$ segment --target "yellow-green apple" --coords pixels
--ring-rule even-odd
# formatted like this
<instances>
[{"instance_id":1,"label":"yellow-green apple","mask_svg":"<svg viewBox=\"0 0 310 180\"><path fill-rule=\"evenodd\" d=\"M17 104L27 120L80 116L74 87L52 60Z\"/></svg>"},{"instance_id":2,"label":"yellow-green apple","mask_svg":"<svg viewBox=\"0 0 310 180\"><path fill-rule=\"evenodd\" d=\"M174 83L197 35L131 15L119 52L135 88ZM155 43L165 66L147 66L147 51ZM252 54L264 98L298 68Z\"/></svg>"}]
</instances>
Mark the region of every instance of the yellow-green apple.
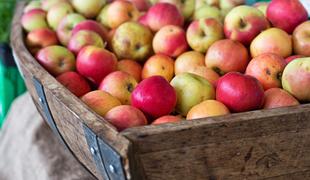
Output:
<instances>
[{"instance_id":1,"label":"yellow-green apple","mask_svg":"<svg viewBox=\"0 0 310 180\"><path fill-rule=\"evenodd\" d=\"M37 29L32 31L27 34L26 40L26 44L31 53L34 55L41 49L45 47L58 44L58 40L57 36L55 32L48 28L40 28L42 29Z\"/></svg>"},{"instance_id":2,"label":"yellow-green apple","mask_svg":"<svg viewBox=\"0 0 310 180\"><path fill-rule=\"evenodd\" d=\"M121 104L121 103L118 99L114 97L110 94L104 91L100 90L96 90L88 93L81 97L81 100L95 112L99 115L103 117L105 116L108 111L117 106L120 106Z\"/></svg>"},{"instance_id":3,"label":"yellow-green apple","mask_svg":"<svg viewBox=\"0 0 310 180\"><path fill-rule=\"evenodd\" d=\"M76 54L83 48L90 45L102 48L105 46L103 41L100 35L99 35L95 32L87 30L81 30L79 31L73 35L71 37L68 44L68 49L71 51Z\"/></svg>"},{"instance_id":4,"label":"yellow-green apple","mask_svg":"<svg viewBox=\"0 0 310 180\"><path fill-rule=\"evenodd\" d=\"M195 0L158 0L158 2L165 3L169 3L175 5L182 14L185 19L185 20L189 20L194 12L195 6Z\"/></svg>"},{"instance_id":5,"label":"yellow-green apple","mask_svg":"<svg viewBox=\"0 0 310 180\"><path fill-rule=\"evenodd\" d=\"M254 7L249 6L245 5L241 5L243 6L238 6L232 9L226 16L224 22L224 31L226 38L233 39L231 40L236 40L247 46L250 45L251 41L262 31L268 28L269 25L267 20L263 14L263 13Z\"/></svg>"},{"instance_id":6,"label":"yellow-green apple","mask_svg":"<svg viewBox=\"0 0 310 180\"><path fill-rule=\"evenodd\" d=\"M115 0L108 5L103 8L97 18L97 20L105 26L111 29L116 28L125 22L130 21L137 21L140 15L139 11L131 2L122 0Z\"/></svg>"},{"instance_id":7,"label":"yellow-green apple","mask_svg":"<svg viewBox=\"0 0 310 180\"><path fill-rule=\"evenodd\" d=\"M194 50L203 53L205 53L212 44L217 41L224 38L223 28L222 23L213 18L209 18L207 19L201 19L193 21L191 23L188 28L186 32L186 36L189 46Z\"/></svg>"},{"instance_id":8,"label":"yellow-green apple","mask_svg":"<svg viewBox=\"0 0 310 180\"><path fill-rule=\"evenodd\" d=\"M152 56L144 63L144 64L141 75L142 79L145 79L152 76L158 75L163 77L169 82L170 82L174 75L174 60L168 56L167 56L163 54L156 54Z\"/></svg>"},{"instance_id":9,"label":"yellow-green apple","mask_svg":"<svg viewBox=\"0 0 310 180\"><path fill-rule=\"evenodd\" d=\"M71 37L72 33L72 29L79 23L85 20L85 19L82 15L74 13L73 13L66 15L60 22L57 28L56 32L59 40L63 45L67 46Z\"/></svg>"},{"instance_id":10,"label":"yellow-green apple","mask_svg":"<svg viewBox=\"0 0 310 180\"><path fill-rule=\"evenodd\" d=\"M56 30L61 20L68 14L73 13L73 9L70 3L68 2L63 2L61 3L55 4L55 5L51 7L47 13L47 21L50 27L54 30Z\"/></svg>"},{"instance_id":11,"label":"yellow-green apple","mask_svg":"<svg viewBox=\"0 0 310 180\"><path fill-rule=\"evenodd\" d=\"M78 97L80 97L91 91L91 88L86 79L81 75L76 72L72 71L68 71L70 72L66 72L59 75L56 79L64 86L75 95Z\"/></svg>"},{"instance_id":12,"label":"yellow-green apple","mask_svg":"<svg viewBox=\"0 0 310 180\"><path fill-rule=\"evenodd\" d=\"M178 122L182 120L183 119L179 116L167 115L160 117L153 121L152 124L152 125L156 125L165 123L169 123Z\"/></svg>"},{"instance_id":13,"label":"yellow-green apple","mask_svg":"<svg viewBox=\"0 0 310 180\"><path fill-rule=\"evenodd\" d=\"M282 84L283 88L299 100L299 101L304 102L310 102L310 57L305 57L307 58L299 58L292 61L286 66L283 72L282 79Z\"/></svg>"},{"instance_id":14,"label":"yellow-green apple","mask_svg":"<svg viewBox=\"0 0 310 180\"><path fill-rule=\"evenodd\" d=\"M177 100L176 111L181 114L181 115L186 116L189 110L194 106L205 100L212 99L216 98L215 97L215 90L212 84L210 83L204 78L194 74L188 73L182 73L177 75L172 79L171 84L175 89L177 93Z\"/></svg>"},{"instance_id":15,"label":"yellow-green apple","mask_svg":"<svg viewBox=\"0 0 310 180\"><path fill-rule=\"evenodd\" d=\"M196 0L195 3L195 10L196 10L205 5L207 5L219 8L219 2L220 4L219 0Z\"/></svg>"},{"instance_id":16,"label":"yellow-green apple","mask_svg":"<svg viewBox=\"0 0 310 180\"><path fill-rule=\"evenodd\" d=\"M254 39L251 43L250 48L251 53L252 57L255 57L261 54L268 53L274 53L281 56L285 58L291 55L292 53L293 46L292 44L292 40L291 36L284 31L278 28L270 28L262 32L257 36Z\"/></svg>"},{"instance_id":17,"label":"yellow-green apple","mask_svg":"<svg viewBox=\"0 0 310 180\"><path fill-rule=\"evenodd\" d=\"M300 24L308 19L308 14L305 8L299 0L272 0L269 4L267 8L267 17L274 27L277 27L282 29L288 33L291 34L296 27Z\"/></svg>"},{"instance_id":18,"label":"yellow-green apple","mask_svg":"<svg viewBox=\"0 0 310 180\"><path fill-rule=\"evenodd\" d=\"M176 75L177 75L184 72L188 72L190 69L201 66L205 66L204 57L205 56L201 53L194 51L189 51L182 54L178 57L177 58L175 62L174 70Z\"/></svg>"},{"instance_id":19,"label":"yellow-green apple","mask_svg":"<svg viewBox=\"0 0 310 180\"><path fill-rule=\"evenodd\" d=\"M31 10L36 9L41 9L41 1L39 0L33 0L29 2L26 6L23 11L25 13Z\"/></svg>"},{"instance_id":20,"label":"yellow-green apple","mask_svg":"<svg viewBox=\"0 0 310 180\"><path fill-rule=\"evenodd\" d=\"M242 44L240 42L228 39L223 39L225 40L220 40L211 45L205 57L205 61L206 67L213 69L215 71L221 75L231 71L244 72L246 69L247 65L249 61L249 57L248 52L245 46Z\"/></svg>"},{"instance_id":21,"label":"yellow-green apple","mask_svg":"<svg viewBox=\"0 0 310 180\"><path fill-rule=\"evenodd\" d=\"M286 65L285 59L278 55L270 53L266 53L258 56L252 59L247 66L245 74L252 76L259 80L265 91L266 90L272 88L281 87L281 79L282 73Z\"/></svg>"},{"instance_id":22,"label":"yellow-green apple","mask_svg":"<svg viewBox=\"0 0 310 180\"><path fill-rule=\"evenodd\" d=\"M235 7L241 5L245 4L245 0L219 0L219 6L222 12L222 16L225 17L228 12Z\"/></svg>"},{"instance_id":23,"label":"yellow-green apple","mask_svg":"<svg viewBox=\"0 0 310 180\"><path fill-rule=\"evenodd\" d=\"M215 71L211 69L204 66L195 66L197 67L190 68L187 72L198 75L204 78L210 82L214 87L216 87L216 83L217 81L220 77Z\"/></svg>"},{"instance_id":24,"label":"yellow-green apple","mask_svg":"<svg viewBox=\"0 0 310 180\"><path fill-rule=\"evenodd\" d=\"M105 116L105 119L116 127L118 131L122 131L128 128L133 127L147 125L148 122L147 119L143 113L138 109L132 106L128 105L120 105L122 106L117 106L108 111Z\"/></svg>"},{"instance_id":25,"label":"yellow-green apple","mask_svg":"<svg viewBox=\"0 0 310 180\"><path fill-rule=\"evenodd\" d=\"M148 116L152 118L157 118L166 115L170 114L173 110L176 104L177 99L176 92L172 86L163 77L159 76L153 76L148 78L141 81L137 86L132 93L131 98L131 105L141 110Z\"/></svg>"},{"instance_id":26,"label":"yellow-green apple","mask_svg":"<svg viewBox=\"0 0 310 180\"><path fill-rule=\"evenodd\" d=\"M150 8L147 13L147 23L151 30L155 32L162 28L163 26L168 25L174 25L182 27L184 22L184 18L176 6L169 3L157 3Z\"/></svg>"},{"instance_id":27,"label":"yellow-green apple","mask_svg":"<svg viewBox=\"0 0 310 180\"><path fill-rule=\"evenodd\" d=\"M121 71L126 72L131 75L135 78L137 82L139 82L141 81L141 77L142 67L140 64L133 60L127 59L122 59L124 60L120 60L117 65L117 69Z\"/></svg>"},{"instance_id":28,"label":"yellow-green apple","mask_svg":"<svg viewBox=\"0 0 310 180\"><path fill-rule=\"evenodd\" d=\"M53 45L44 48L38 51L37 55L36 53L36 58L41 65L50 73L55 76L57 76L65 72L72 71L74 71L76 66L75 55L66 48L62 46L57 45Z\"/></svg>"},{"instance_id":29,"label":"yellow-green apple","mask_svg":"<svg viewBox=\"0 0 310 180\"><path fill-rule=\"evenodd\" d=\"M104 0L71 0L71 2L76 11L81 14L87 18L92 18L96 17L99 13L101 9L106 3L108 1Z\"/></svg>"},{"instance_id":30,"label":"yellow-green apple","mask_svg":"<svg viewBox=\"0 0 310 180\"><path fill-rule=\"evenodd\" d=\"M151 5L149 1L147 0L127 0L130 2L134 4L140 12L143 12L148 10Z\"/></svg>"},{"instance_id":31,"label":"yellow-green apple","mask_svg":"<svg viewBox=\"0 0 310 180\"><path fill-rule=\"evenodd\" d=\"M112 47L113 51L117 56L120 59L131 59L139 61L145 61L148 56L152 53L152 42L153 36L151 31L146 27L136 22L125 22L117 28L112 38Z\"/></svg>"},{"instance_id":32,"label":"yellow-green apple","mask_svg":"<svg viewBox=\"0 0 310 180\"><path fill-rule=\"evenodd\" d=\"M220 22L224 21L223 20L221 13L221 10L220 12L219 8L212 6L208 5L204 5L202 6L194 12L193 17L194 20L202 19L213 18L219 21Z\"/></svg>"},{"instance_id":33,"label":"yellow-green apple","mask_svg":"<svg viewBox=\"0 0 310 180\"><path fill-rule=\"evenodd\" d=\"M107 41L108 39L108 30L102 25L96 21L92 20L85 20L79 23L74 27L72 31L72 35L73 35L79 31L82 30L89 30L95 32L99 35L101 36L102 40Z\"/></svg>"},{"instance_id":34,"label":"yellow-green apple","mask_svg":"<svg viewBox=\"0 0 310 180\"><path fill-rule=\"evenodd\" d=\"M293 45L294 53L297 54L306 56L310 56L310 20L309 20L297 26L295 30L293 32Z\"/></svg>"},{"instance_id":35,"label":"yellow-green apple","mask_svg":"<svg viewBox=\"0 0 310 180\"><path fill-rule=\"evenodd\" d=\"M117 98L122 104L127 104L127 105L131 104L131 94L134 89L137 85L138 84L134 77L127 73L122 71L114 71L106 76L100 84L99 88L97 89L105 91L109 93L113 96Z\"/></svg>"},{"instance_id":36,"label":"yellow-green apple","mask_svg":"<svg viewBox=\"0 0 310 180\"><path fill-rule=\"evenodd\" d=\"M269 2L258 2L254 4L253 3L253 7L257 8L259 10L263 13L266 18L267 16L267 8L269 4Z\"/></svg>"},{"instance_id":37,"label":"yellow-green apple","mask_svg":"<svg viewBox=\"0 0 310 180\"><path fill-rule=\"evenodd\" d=\"M238 72L231 72L226 74L219 79L217 83L216 95L216 99L224 104L233 112L241 112L253 110L261 108L263 104L264 98L264 91L262 86L257 79L251 76L242 74Z\"/></svg>"},{"instance_id":38,"label":"yellow-green apple","mask_svg":"<svg viewBox=\"0 0 310 180\"><path fill-rule=\"evenodd\" d=\"M173 25L167 25L163 27L155 34L155 35L152 42L153 46L153 49L155 53L159 53L164 54L171 57L176 57L178 56L187 50L188 46L186 39L186 35L184 30L180 27Z\"/></svg>"},{"instance_id":39,"label":"yellow-green apple","mask_svg":"<svg viewBox=\"0 0 310 180\"><path fill-rule=\"evenodd\" d=\"M50 8L55 5L63 2L68 2L68 0L41 0L41 6L43 10L48 11L49 11Z\"/></svg>"},{"instance_id":40,"label":"yellow-green apple","mask_svg":"<svg viewBox=\"0 0 310 180\"><path fill-rule=\"evenodd\" d=\"M33 9L29 11L28 11L22 15L21 22L23 28L28 32L32 31L36 29L44 28L48 28L48 25L46 19L46 13L44 10L40 9Z\"/></svg>"},{"instance_id":41,"label":"yellow-green apple","mask_svg":"<svg viewBox=\"0 0 310 180\"><path fill-rule=\"evenodd\" d=\"M206 100L192 107L189 111L186 118L187 120L191 120L201 118L217 116L229 114L230 112L228 108L222 103L216 100Z\"/></svg>"},{"instance_id":42,"label":"yellow-green apple","mask_svg":"<svg viewBox=\"0 0 310 180\"><path fill-rule=\"evenodd\" d=\"M113 53L105 49L94 46L87 46L80 50L77 56L77 64L76 62L77 71L82 75L97 85L99 85L104 78L110 73L116 70L117 68L117 59Z\"/></svg>"},{"instance_id":43,"label":"yellow-green apple","mask_svg":"<svg viewBox=\"0 0 310 180\"><path fill-rule=\"evenodd\" d=\"M264 94L265 94L264 106L262 107L265 109L269 109L274 108L291 106L298 105L300 104L296 98L295 98L290 94L286 91L280 88L272 88L267 90L266 90Z\"/></svg>"},{"instance_id":44,"label":"yellow-green apple","mask_svg":"<svg viewBox=\"0 0 310 180\"><path fill-rule=\"evenodd\" d=\"M300 55L293 55L291 56L290 56L286 58L285 59L286 64L287 64L296 59L301 58L306 56Z\"/></svg>"}]
</instances>

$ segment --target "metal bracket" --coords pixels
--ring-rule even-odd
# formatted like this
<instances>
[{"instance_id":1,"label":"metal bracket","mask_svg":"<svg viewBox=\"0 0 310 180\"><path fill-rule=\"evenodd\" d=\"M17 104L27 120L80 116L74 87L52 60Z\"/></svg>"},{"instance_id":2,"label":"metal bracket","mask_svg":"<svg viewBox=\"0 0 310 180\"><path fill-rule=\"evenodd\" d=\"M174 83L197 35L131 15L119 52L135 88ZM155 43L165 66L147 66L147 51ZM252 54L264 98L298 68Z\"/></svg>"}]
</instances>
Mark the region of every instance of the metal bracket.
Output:
<instances>
[{"instance_id":1,"label":"metal bracket","mask_svg":"<svg viewBox=\"0 0 310 180\"><path fill-rule=\"evenodd\" d=\"M97 136L87 125L83 124L84 131L87 142L91 153L95 162L97 169L101 174L103 178L103 179L110 180L126 180L123 169L121 156L111 147L102 139Z\"/></svg>"}]
</instances>

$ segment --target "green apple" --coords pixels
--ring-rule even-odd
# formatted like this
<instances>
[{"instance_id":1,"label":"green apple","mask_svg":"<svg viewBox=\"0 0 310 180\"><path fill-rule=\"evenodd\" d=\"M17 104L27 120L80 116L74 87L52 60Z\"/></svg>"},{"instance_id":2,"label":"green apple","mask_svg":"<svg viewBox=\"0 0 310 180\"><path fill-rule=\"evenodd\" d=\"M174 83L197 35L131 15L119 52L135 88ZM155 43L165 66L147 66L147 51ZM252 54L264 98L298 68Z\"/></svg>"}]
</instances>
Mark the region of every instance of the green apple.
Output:
<instances>
[{"instance_id":1,"label":"green apple","mask_svg":"<svg viewBox=\"0 0 310 180\"><path fill-rule=\"evenodd\" d=\"M225 17L228 12L235 7L241 5L245 4L245 0L219 0L219 6L222 12L223 17Z\"/></svg>"},{"instance_id":2,"label":"green apple","mask_svg":"<svg viewBox=\"0 0 310 180\"><path fill-rule=\"evenodd\" d=\"M71 0L71 2L76 11L81 14L87 18L93 18L97 16L104 5L107 3L106 0Z\"/></svg>"},{"instance_id":3,"label":"green apple","mask_svg":"<svg viewBox=\"0 0 310 180\"><path fill-rule=\"evenodd\" d=\"M151 55L152 51L152 42L153 36L151 31L146 27L136 22L126 22L121 25L116 29L115 33L112 38L112 48L115 53L119 59L131 59L139 61L144 61Z\"/></svg>"},{"instance_id":4,"label":"green apple","mask_svg":"<svg viewBox=\"0 0 310 180\"><path fill-rule=\"evenodd\" d=\"M219 8L212 6L207 5L203 5L194 12L193 19L196 20L204 18L212 18L216 19L220 22L224 21L223 20L221 13L221 10L220 12Z\"/></svg>"},{"instance_id":5,"label":"green apple","mask_svg":"<svg viewBox=\"0 0 310 180\"><path fill-rule=\"evenodd\" d=\"M188 73L182 73L177 75L172 79L171 84L175 89L177 94L177 100L176 111L181 114L181 115L186 116L189 110L194 106L205 100L212 99L216 98L215 97L215 90L212 84L210 83L204 78L194 74Z\"/></svg>"},{"instance_id":6,"label":"green apple","mask_svg":"<svg viewBox=\"0 0 310 180\"><path fill-rule=\"evenodd\" d=\"M282 79L282 84L283 88L302 102L310 102L310 57L305 57L307 58L299 58L292 61L286 66L283 72Z\"/></svg>"},{"instance_id":7,"label":"green apple","mask_svg":"<svg viewBox=\"0 0 310 180\"><path fill-rule=\"evenodd\" d=\"M54 30L56 30L61 20L68 14L73 13L73 9L69 2L63 2L58 4L57 4L51 7L47 14L47 21L50 27Z\"/></svg>"}]
</instances>

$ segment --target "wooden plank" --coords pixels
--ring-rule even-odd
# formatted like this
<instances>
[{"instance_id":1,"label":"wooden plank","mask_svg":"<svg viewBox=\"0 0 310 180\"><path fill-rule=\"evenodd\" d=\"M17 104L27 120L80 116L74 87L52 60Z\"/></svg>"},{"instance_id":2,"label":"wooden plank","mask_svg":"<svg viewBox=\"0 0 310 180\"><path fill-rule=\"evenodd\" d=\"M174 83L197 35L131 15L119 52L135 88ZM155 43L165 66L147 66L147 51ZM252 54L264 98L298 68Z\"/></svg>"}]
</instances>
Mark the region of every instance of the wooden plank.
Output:
<instances>
[{"instance_id":1,"label":"wooden plank","mask_svg":"<svg viewBox=\"0 0 310 180\"><path fill-rule=\"evenodd\" d=\"M141 154L140 157L148 180L160 180L162 179L177 180L186 178L187 180L196 179L259 179L278 176L283 177L287 174L308 170L310 170L310 129L303 129L297 132L285 132L277 133L267 136L221 141L214 143L209 143L204 145L190 146L163 151Z\"/></svg>"}]
</instances>

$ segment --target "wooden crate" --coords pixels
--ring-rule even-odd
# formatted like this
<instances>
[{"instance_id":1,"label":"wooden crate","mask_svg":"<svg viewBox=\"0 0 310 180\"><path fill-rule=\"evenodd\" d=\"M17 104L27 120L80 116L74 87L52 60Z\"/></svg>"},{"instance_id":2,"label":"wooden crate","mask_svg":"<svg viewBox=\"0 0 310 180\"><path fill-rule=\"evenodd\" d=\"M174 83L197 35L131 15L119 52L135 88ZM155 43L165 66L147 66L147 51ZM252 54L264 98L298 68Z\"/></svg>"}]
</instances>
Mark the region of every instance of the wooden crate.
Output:
<instances>
[{"instance_id":1,"label":"wooden crate","mask_svg":"<svg viewBox=\"0 0 310 180\"><path fill-rule=\"evenodd\" d=\"M23 41L24 36L20 21L25 3L22 2L18 4L12 27L11 42L15 55L16 60L19 64L29 91L38 110L51 126L54 131L78 160L95 176L99 179L132 179L136 180L145 179L152 180L233 179L310 179L310 104L304 104L298 106L268 110L260 110L192 121L184 121L154 126L153 125L141 127L131 128L119 133L113 126L96 114L66 89L41 67L28 51Z\"/></svg>"}]
</instances>

